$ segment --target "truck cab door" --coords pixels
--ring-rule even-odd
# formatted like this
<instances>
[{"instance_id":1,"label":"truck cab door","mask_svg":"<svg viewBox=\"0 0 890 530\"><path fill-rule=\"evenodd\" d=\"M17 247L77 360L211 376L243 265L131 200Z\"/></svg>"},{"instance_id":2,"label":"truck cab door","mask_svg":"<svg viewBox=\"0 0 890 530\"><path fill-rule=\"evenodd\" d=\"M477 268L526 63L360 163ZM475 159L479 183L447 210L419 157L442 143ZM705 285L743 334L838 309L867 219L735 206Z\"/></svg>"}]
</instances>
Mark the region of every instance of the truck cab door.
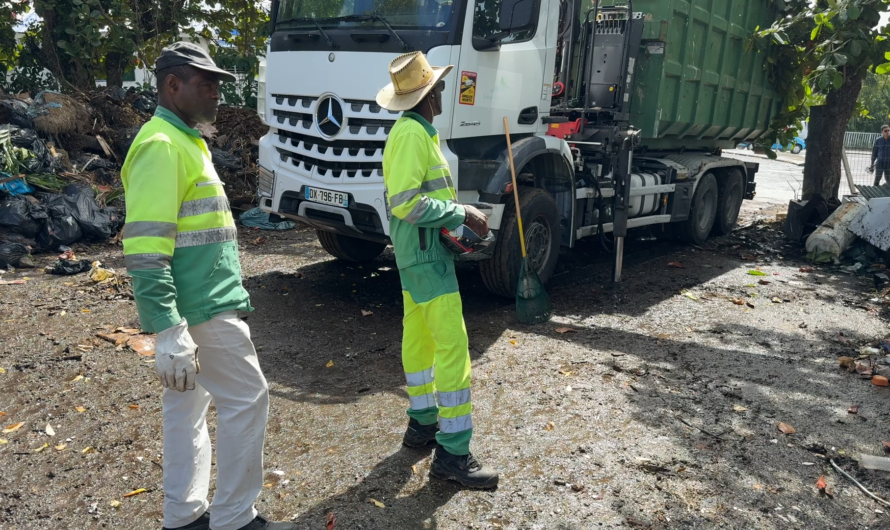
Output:
<instances>
[{"instance_id":1,"label":"truck cab door","mask_svg":"<svg viewBox=\"0 0 890 530\"><path fill-rule=\"evenodd\" d=\"M511 0L467 0L467 11L461 47L459 64L452 79L460 85L455 106L451 138L456 139L503 135L503 116L508 117L512 134L541 133L547 131L540 118L549 114L555 62L556 35L559 9L557 0L541 0L535 3L539 5L533 14L534 28L511 34L497 43L487 40L501 32L499 24L499 15L503 3Z\"/></svg>"}]
</instances>

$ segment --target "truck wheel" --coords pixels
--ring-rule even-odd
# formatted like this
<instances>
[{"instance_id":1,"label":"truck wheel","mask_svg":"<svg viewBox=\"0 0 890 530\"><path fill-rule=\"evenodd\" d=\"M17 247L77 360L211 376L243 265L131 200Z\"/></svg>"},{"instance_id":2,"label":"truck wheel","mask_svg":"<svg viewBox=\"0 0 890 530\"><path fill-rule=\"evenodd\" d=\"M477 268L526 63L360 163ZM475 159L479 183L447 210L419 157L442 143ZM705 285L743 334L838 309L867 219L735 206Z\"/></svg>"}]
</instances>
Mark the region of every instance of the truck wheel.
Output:
<instances>
[{"instance_id":1,"label":"truck wheel","mask_svg":"<svg viewBox=\"0 0 890 530\"><path fill-rule=\"evenodd\" d=\"M679 224L677 232L681 240L693 244L701 245L706 241L714 225L717 212L718 196L718 188L716 179L712 173L706 173L702 178L694 195L689 219Z\"/></svg>"},{"instance_id":2,"label":"truck wheel","mask_svg":"<svg viewBox=\"0 0 890 530\"><path fill-rule=\"evenodd\" d=\"M792 150L792 153L795 154L799 154L801 153L803 149L802 148L799 144L795 144Z\"/></svg>"},{"instance_id":3,"label":"truck wheel","mask_svg":"<svg viewBox=\"0 0 890 530\"><path fill-rule=\"evenodd\" d=\"M358 263L372 261L381 254L386 247L385 244L347 236L331 232L317 230L317 236L320 243L326 252L338 259L346 261Z\"/></svg>"},{"instance_id":4,"label":"truck wheel","mask_svg":"<svg viewBox=\"0 0 890 530\"><path fill-rule=\"evenodd\" d=\"M718 200L716 217L713 230L718 235L725 235L730 233L735 227L737 223L743 199L744 191L744 180L740 171L736 170L731 170L725 179L718 184Z\"/></svg>"},{"instance_id":5,"label":"truck wheel","mask_svg":"<svg viewBox=\"0 0 890 530\"><path fill-rule=\"evenodd\" d=\"M532 188L520 188L520 201L529 263L537 272L542 282L547 282L555 267L558 257L561 241L561 233L560 218L556 202L550 194L543 190ZM480 262L480 272L484 283L488 290L497 295L509 298L515 297L518 284L522 258L515 203L512 199L506 206L493 255L490 259Z\"/></svg>"}]
</instances>

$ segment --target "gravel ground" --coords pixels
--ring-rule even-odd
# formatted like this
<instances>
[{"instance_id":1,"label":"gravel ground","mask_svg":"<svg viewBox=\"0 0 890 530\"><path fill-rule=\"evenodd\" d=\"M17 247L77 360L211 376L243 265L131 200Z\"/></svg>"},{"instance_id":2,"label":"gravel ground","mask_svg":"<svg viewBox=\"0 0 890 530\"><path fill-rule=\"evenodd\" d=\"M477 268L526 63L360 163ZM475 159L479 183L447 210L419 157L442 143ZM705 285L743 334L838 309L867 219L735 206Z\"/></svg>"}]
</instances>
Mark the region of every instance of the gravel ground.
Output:
<instances>
[{"instance_id":1,"label":"gravel ground","mask_svg":"<svg viewBox=\"0 0 890 530\"><path fill-rule=\"evenodd\" d=\"M596 239L564 253L549 289L556 315L550 324L527 328L515 320L512 301L488 296L474 267L458 267L474 366L475 454L501 471L501 488L491 492L465 491L427 476L432 449L410 450L400 446L407 402L400 362L401 310L398 275L390 252L363 268L329 260L306 228L284 233L242 231L240 236L245 282L257 311L247 316L273 396L266 446L266 485L257 504L262 513L299 522L300 528L323 529L330 512L342 529L826 528L889 528L890 514L830 468L830 457L879 496L890 498L888 474L858 469L859 454L881 455L890 417L887 390L837 368L837 356L858 356L861 347L888 335L887 315L869 276L852 276L830 266L806 273L798 250L786 248L774 226L758 222L698 249L637 237L628 244L624 285L609 286L610 260ZM151 360L95 336L113 327L139 327L133 302L115 291L94 286L85 275L60 278L22 270L3 279L31 278L23 285L0 286L0 406L2 426L25 422L18 430L0 435L0 528L161 528L161 400ZM123 268L119 247L98 246L79 248L79 256ZM815 488L820 475L826 477L828 496ZM778 431L780 421L795 427L794 435ZM768 277L748 275L758 266Z\"/></svg>"}]
</instances>

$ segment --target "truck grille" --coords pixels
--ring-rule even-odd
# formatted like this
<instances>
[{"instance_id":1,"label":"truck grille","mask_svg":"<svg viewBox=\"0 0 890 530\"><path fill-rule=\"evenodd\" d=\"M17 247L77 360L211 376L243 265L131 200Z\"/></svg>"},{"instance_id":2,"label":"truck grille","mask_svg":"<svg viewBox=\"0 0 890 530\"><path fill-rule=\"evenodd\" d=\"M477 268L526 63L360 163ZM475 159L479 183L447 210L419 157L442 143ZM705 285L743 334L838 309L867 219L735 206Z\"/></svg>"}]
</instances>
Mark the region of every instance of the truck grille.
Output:
<instances>
[{"instance_id":1,"label":"truck grille","mask_svg":"<svg viewBox=\"0 0 890 530\"><path fill-rule=\"evenodd\" d=\"M342 100L343 122L341 131L334 140L322 137L314 121L320 103L324 104L324 98L301 96L273 94L270 99L270 124L274 129L275 145L281 164L308 172L312 179L334 183L345 183L344 179L363 179L362 182L382 181L382 164L385 142L400 113L385 110L372 101Z\"/></svg>"}]
</instances>

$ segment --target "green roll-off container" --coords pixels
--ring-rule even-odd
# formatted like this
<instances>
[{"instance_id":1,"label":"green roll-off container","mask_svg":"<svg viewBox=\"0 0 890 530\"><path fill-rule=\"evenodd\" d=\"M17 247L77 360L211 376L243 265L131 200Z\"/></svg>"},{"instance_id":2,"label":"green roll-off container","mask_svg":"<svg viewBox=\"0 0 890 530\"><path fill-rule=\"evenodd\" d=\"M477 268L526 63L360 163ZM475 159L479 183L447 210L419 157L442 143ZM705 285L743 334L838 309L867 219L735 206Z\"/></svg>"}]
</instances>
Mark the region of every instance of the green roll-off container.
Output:
<instances>
[{"instance_id":1,"label":"green roll-off container","mask_svg":"<svg viewBox=\"0 0 890 530\"><path fill-rule=\"evenodd\" d=\"M644 17L643 39L635 70L635 81L631 96L631 124L643 132L643 144L652 149L671 149L730 148L743 141L755 139L768 132L771 120L781 111L782 99L773 84L769 82L765 70L766 54L746 50L746 45L757 27L770 27L777 13L770 0L633 0L633 10Z\"/></svg>"}]
</instances>

